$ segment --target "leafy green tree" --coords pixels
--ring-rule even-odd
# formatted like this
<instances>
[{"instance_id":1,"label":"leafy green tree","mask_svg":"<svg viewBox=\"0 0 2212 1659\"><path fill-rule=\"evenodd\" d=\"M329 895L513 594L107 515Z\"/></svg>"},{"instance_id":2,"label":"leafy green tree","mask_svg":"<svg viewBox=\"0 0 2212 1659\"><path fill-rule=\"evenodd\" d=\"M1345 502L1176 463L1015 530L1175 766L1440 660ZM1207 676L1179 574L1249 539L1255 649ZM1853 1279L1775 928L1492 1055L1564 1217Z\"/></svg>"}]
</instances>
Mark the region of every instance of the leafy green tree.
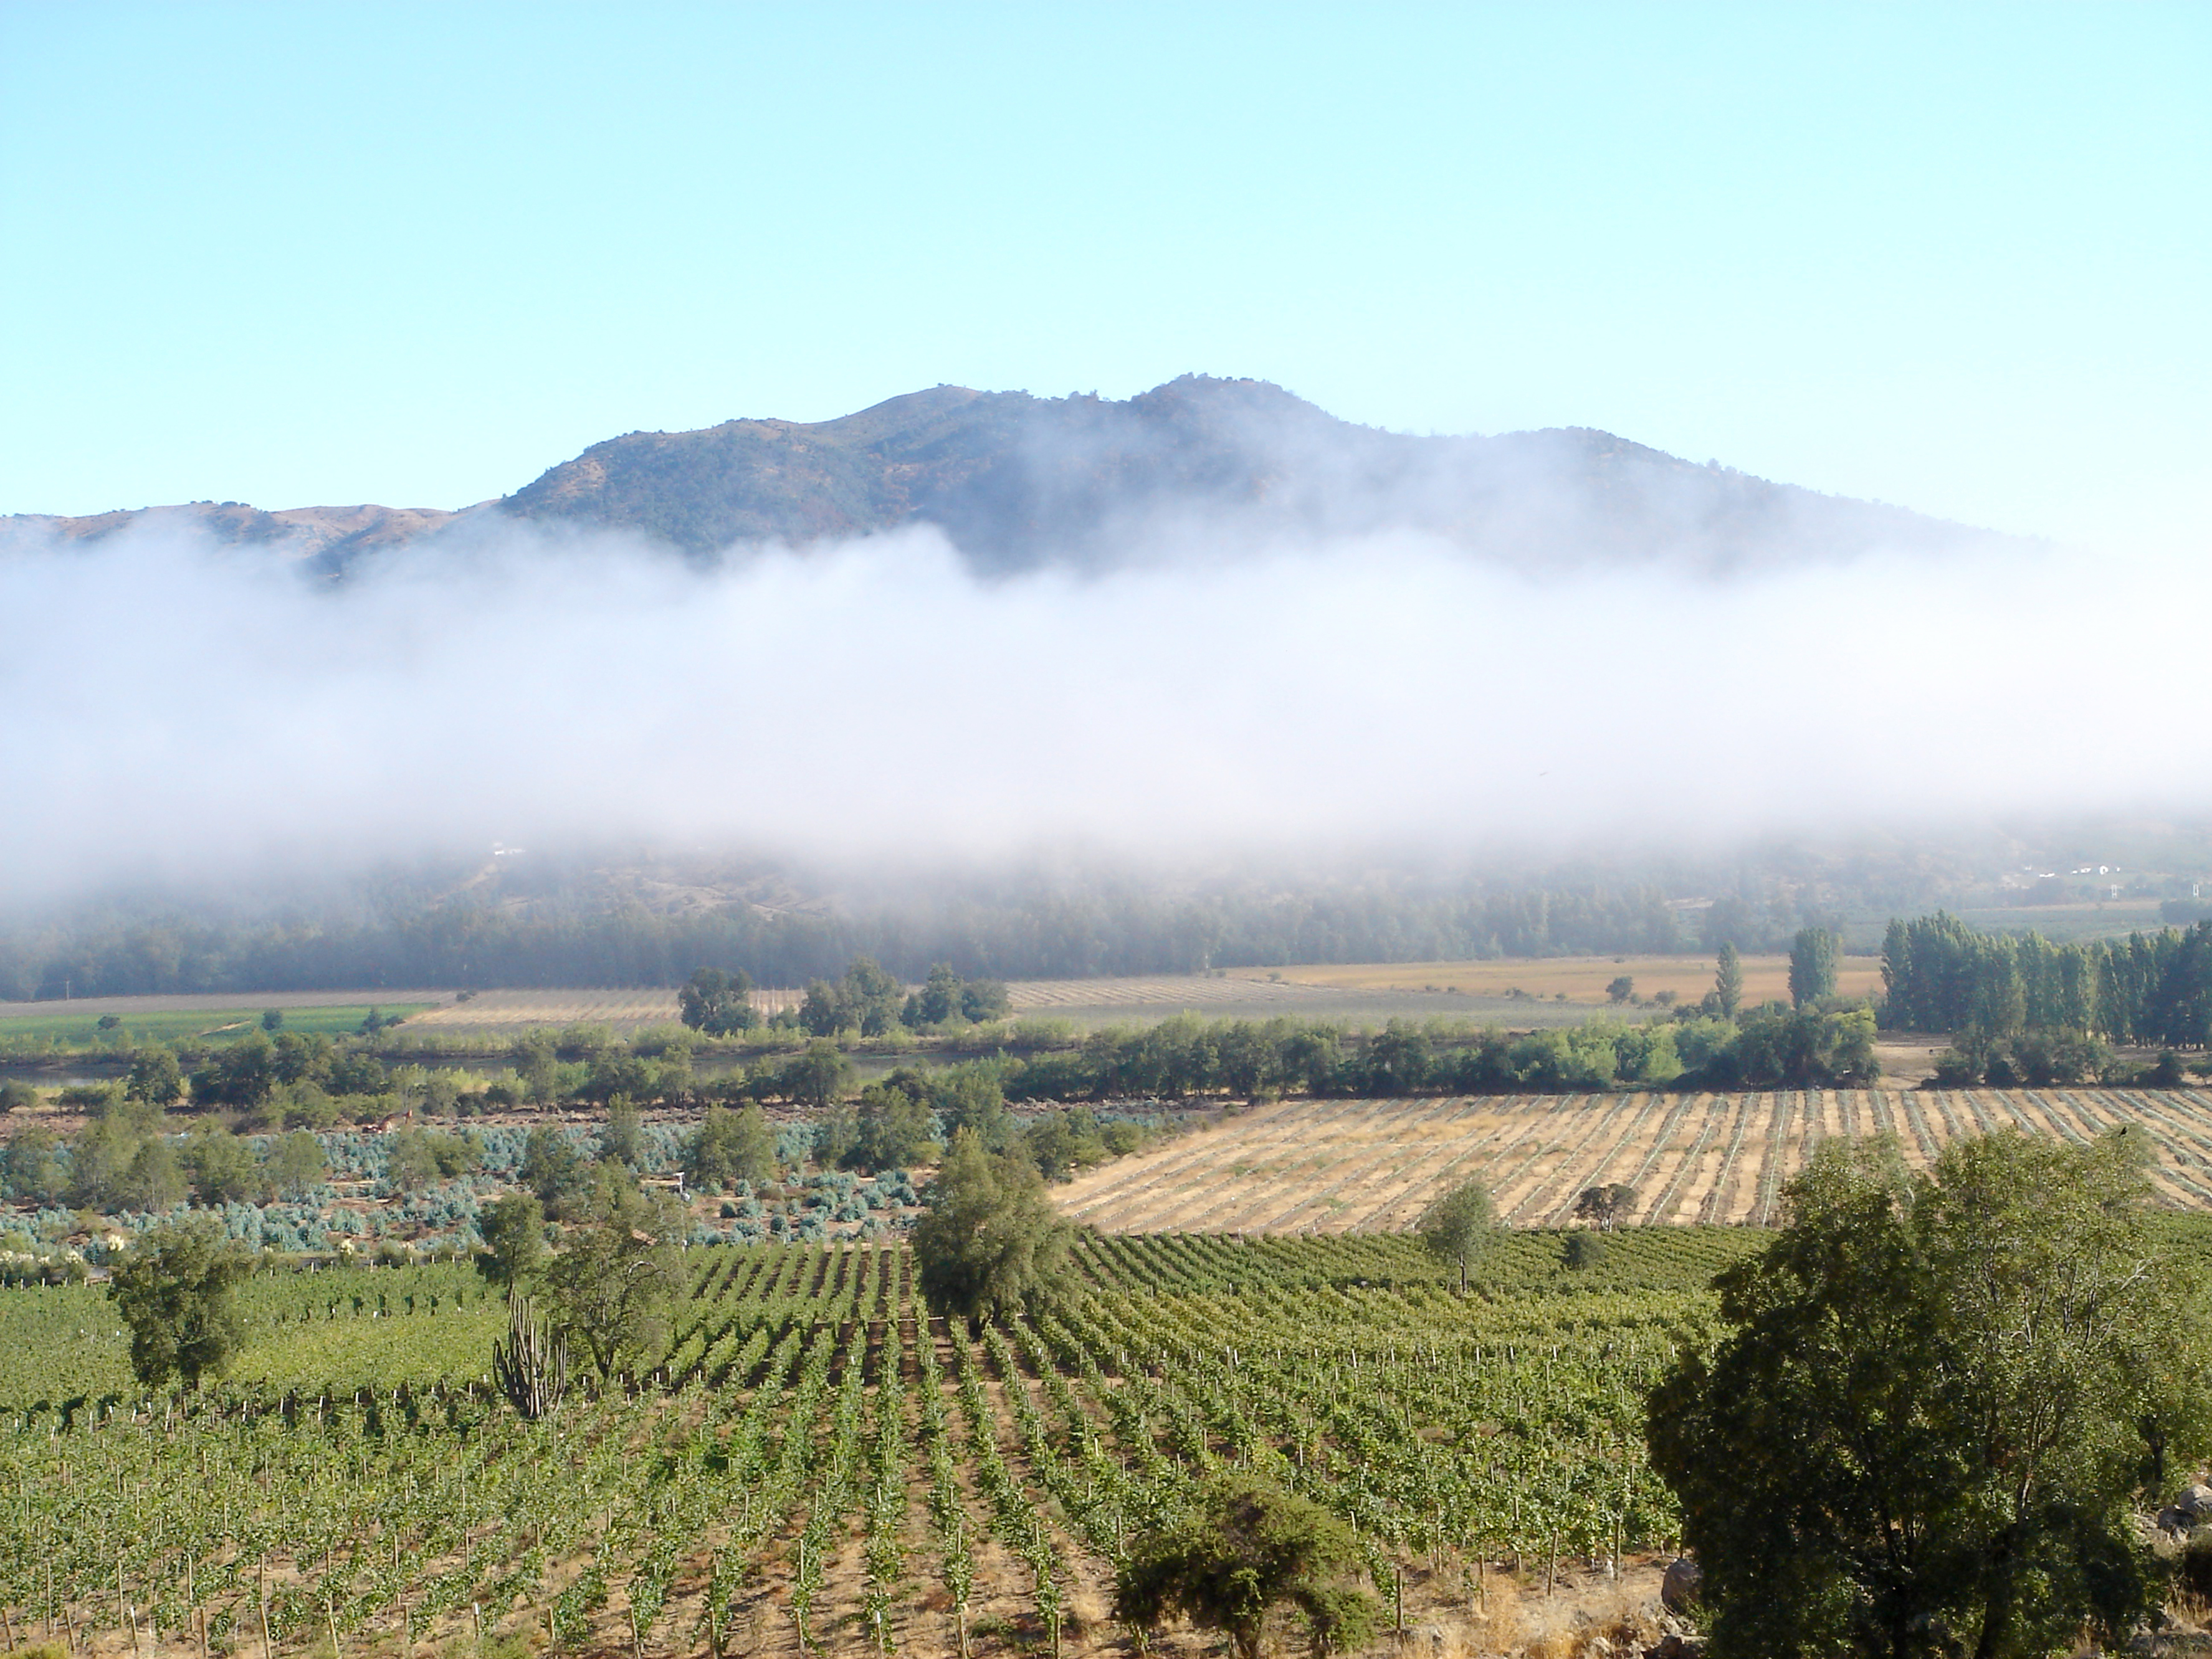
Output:
<instances>
[{"instance_id":1,"label":"leafy green tree","mask_svg":"<svg viewBox=\"0 0 2212 1659\"><path fill-rule=\"evenodd\" d=\"M774 1180L777 1170L775 1133L758 1103L750 1103L739 1113L720 1107L711 1107L687 1144L683 1162L689 1180L701 1187L741 1180L757 1186Z\"/></svg>"},{"instance_id":2,"label":"leafy green tree","mask_svg":"<svg viewBox=\"0 0 2212 1659\"><path fill-rule=\"evenodd\" d=\"M653 1363L665 1346L669 1310L684 1287L683 1270L676 1243L684 1223L677 1206L661 1195L646 1194L604 1167L586 1217L544 1272L558 1328L587 1355L605 1381L620 1366Z\"/></svg>"},{"instance_id":3,"label":"leafy green tree","mask_svg":"<svg viewBox=\"0 0 2212 1659\"><path fill-rule=\"evenodd\" d=\"M2204 1339L2192 1313L2201 1287L2145 1228L2148 1181L2128 1135L2084 1146L2010 1133L1951 1143L1929 1173L1909 1173L1893 1143L1826 1141L1788 1190L1788 1224L1765 1250L1717 1280L1725 1333L1716 1352L1687 1352L1653 1395L1648 1415L1652 1462L1681 1503L1685 1540L1701 1562L1715 1659L1854 1653L1905 1659L1970 1652L1981 1659L2057 1653L2087 1624L2114 1645L2154 1599L2149 1565L2131 1513L2140 1486L2174 1460L2193 1465L2212 1437Z\"/></svg>"},{"instance_id":4,"label":"leafy green tree","mask_svg":"<svg viewBox=\"0 0 2212 1659\"><path fill-rule=\"evenodd\" d=\"M266 1034L259 1030L216 1051L191 1076L191 1096L196 1103L252 1110L266 1104L279 1082L276 1069L276 1049Z\"/></svg>"},{"instance_id":5,"label":"leafy green tree","mask_svg":"<svg viewBox=\"0 0 2212 1659\"><path fill-rule=\"evenodd\" d=\"M986 1064L977 1064L951 1068L934 1076L938 1091L935 1105L942 1114L951 1134L964 1129L974 1134L987 1150L994 1152L1006 1151L1014 1133L1013 1120L1007 1110L1004 1090L995 1069Z\"/></svg>"},{"instance_id":6,"label":"leafy green tree","mask_svg":"<svg viewBox=\"0 0 2212 1659\"><path fill-rule=\"evenodd\" d=\"M234 1288L251 1271L250 1257L225 1237L219 1222L202 1217L185 1224L158 1227L133 1243L113 1273L107 1292L131 1333L131 1364L141 1384L154 1389L179 1376L187 1389L196 1390L205 1375L221 1375L244 1339L244 1326L235 1309Z\"/></svg>"},{"instance_id":7,"label":"leafy green tree","mask_svg":"<svg viewBox=\"0 0 2212 1659\"><path fill-rule=\"evenodd\" d=\"M1723 1019L1735 1019L1741 1006L1744 981L1739 953L1732 942L1723 941L1718 948L1714 995L1714 1008Z\"/></svg>"},{"instance_id":8,"label":"leafy green tree","mask_svg":"<svg viewBox=\"0 0 2212 1659\"><path fill-rule=\"evenodd\" d=\"M268 1182L281 1196L295 1200L302 1198L324 1182L327 1174L327 1160L318 1137L305 1130L294 1130L276 1139L270 1150L267 1166Z\"/></svg>"},{"instance_id":9,"label":"leafy green tree","mask_svg":"<svg viewBox=\"0 0 2212 1659\"><path fill-rule=\"evenodd\" d=\"M854 1167L867 1172L907 1168L926 1161L936 1148L932 1110L917 1089L906 1082L912 1073L896 1073L884 1084L870 1085L861 1091L857 1115L857 1139L848 1159Z\"/></svg>"},{"instance_id":10,"label":"leafy green tree","mask_svg":"<svg viewBox=\"0 0 2212 1659\"><path fill-rule=\"evenodd\" d=\"M38 1103L38 1091L33 1085L19 1079L0 1079L0 1113L12 1113L29 1109Z\"/></svg>"},{"instance_id":11,"label":"leafy green tree","mask_svg":"<svg viewBox=\"0 0 2212 1659\"><path fill-rule=\"evenodd\" d=\"M939 1312L964 1316L974 1328L1056 1302L1068 1294L1068 1253L1073 1231L1053 1207L1034 1163L1016 1154L992 1155L970 1130L957 1131L949 1152L927 1194L927 1212L915 1223L912 1244L921 1290Z\"/></svg>"},{"instance_id":12,"label":"leafy green tree","mask_svg":"<svg viewBox=\"0 0 2212 1659\"><path fill-rule=\"evenodd\" d=\"M961 1015L962 981L949 963L940 963L930 968L922 985L908 999L901 1022L915 1030L945 1025Z\"/></svg>"},{"instance_id":13,"label":"leafy green tree","mask_svg":"<svg viewBox=\"0 0 2212 1659\"><path fill-rule=\"evenodd\" d=\"M151 1134L139 1140L115 1195L125 1209L144 1212L155 1212L172 1209L184 1202L188 1192L185 1173L176 1152L165 1138Z\"/></svg>"},{"instance_id":14,"label":"leafy green tree","mask_svg":"<svg viewBox=\"0 0 2212 1659\"><path fill-rule=\"evenodd\" d=\"M33 1123L17 1131L7 1142L4 1161L0 1161L0 1178L3 1178L7 1195L20 1201L49 1202L61 1196L65 1189L64 1169L58 1155L59 1144L52 1132L43 1124Z\"/></svg>"},{"instance_id":15,"label":"leafy green tree","mask_svg":"<svg viewBox=\"0 0 2212 1659\"><path fill-rule=\"evenodd\" d=\"M816 1163L827 1170L842 1167L855 1148L858 1139L858 1129L851 1107L842 1100L836 1100L819 1114L813 1127L812 1151Z\"/></svg>"},{"instance_id":16,"label":"leafy green tree","mask_svg":"<svg viewBox=\"0 0 2212 1659\"><path fill-rule=\"evenodd\" d=\"M1613 1182L1585 1188L1578 1195L1573 1212L1579 1218L1591 1222L1604 1231L1610 1231L1633 1212L1640 1196L1635 1188L1626 1183Z\"/></svg>"},{"instance_id":17,"label":"leafy green tree","mask_svg":"<svg viewBox=\"0 0 2212 1659\"><path fill-rule=\"evenodd\" d=\"M635 1170L642 1169L644 1158L641 1114L627 1096L617 1095L610 1101L606 1119L600 1133L599 1149L600 1158L613 1158Z\"/></svg>"},{"instance_id":18,"label":"leafy green tree","mask_svg":"<svg viewBox=\"0 0 2212 1659\"><path fill-rule=\"evenodd\" d=\"M592 1171L566 1136L549 1125L533 1128L526 1139L519 1173L521 1182L538 1199L548 1215L563 1219L586 1201L592 1188Z\"/></svg>"},{"instance_id":19,"label":"leafy green tree","mask_svg":"<svg viewBox=\"0 0 2212 1659\"><path fill-rule=\"evenodd\" d=\"M856 958L849 966L838 989L842 1024L856 1027L863 1037L884 1036L896 1024L902 1007L902 987L869 956Z\"/></svg>"},{"instance_id":20,"label":"leafy green tree","mask_svg":"<svg viewBox=\"0 0 2212 1659\"><path fill-rule=\"evenodd\" d=\"M788 1099L823 1112L844 1093L853 1077L852 1065L832 1042L819 1039L811 1042L804 1052L777 1069L776 1089Z\"/></svg>"},{"instance_id":21,"label":"leafy green tree","mask_svg":"<svg viewBox=\"0 0 2212 1659\"><path fill-rule=\"evenodd\" d=\"M960 1013L972 1024L1005 1018L1011 1012L1011 1000L1006 984L994 979L964 981L960 993Z\"/></svg>"},{"instance_id":22,"label":"leafy green tree","mask_svg":"<svg viewBox=\"0 0 2212 1659\"><path fill-rule=\"evenodd\" d=\"M800 1027L812 1036L825 1039L834 1036L848 1021L836 988L819 979L809 982L796 1015Z\"/></svg>"},{"instance_id":23,"label":"leafy green tree","mask_svg":"<svg viewBox=\"0 0 2212 1659\"><path fill-rule=\"evenodd\" d=\"M1365 1060L1370 1088L1378 1095L1391 1096L1414 1092L1430 1082L1434 1066L1431 1047L1426 1035L1411 1024L1395 1018L1389 1021L1384 1030L1370 1040Z\"/></svg>"},{"instance_id":24,"label":"leafy green tree","mask_svg":"<svg viewBox=\"0 0 2212 1659\"><path fill-rule=\"evenodd\" d=\"M1417 1224L1417 1231L1431 1255L1459 1268L1459 1290L1465 1292L1470 1267L1494 1240L1498 1225L1492 1200L1487 1188L1478 1180L1467 1182L1446 1192L1431 1202Z\"/></svg>"},{"instance_id":25,"label":"leafy green tree","mask_svg":"<svg viewBox=\"0 0 2212 1659\"><path fill-rule=\"evenodd\" d=\"M1802 1008L1836 994L1842 941L1840 935L1826 927L1808 927L1799 930L1792 940L1789 973L1789 988L1794 1006Z\"/></svg>"},{"instance_id":26,"label":"leafy green tree","mask_svg":"<svg viewBox=\"0 0 2212 1659\"><path fill-rule=\"evenodd\" d=\"M272 1007L264 1011L260 1018L260 1027L265 1032L275 1034L283 1026L284 1014L281 1009Z\"/></svg>"},{"instance_id":27,"label":"leafy green tree","mask_svg":"<svg viewBox=\"0 0 2212 1659\"><path fill-rule=\"evenodd\" d=\"M1607 983L1606 989L1608 1000L1614 1005L1626 1004L1634 997L1635 982L1632 975L1624 975L1615 977Z\"/></svg>"},{"instance_id":28,"label":"leafy green tree","mask_svg":"<svg viewBox=\"0 0 2212 1659\"><path fill-rule=\"evenodd\" d=\"M264 1170L252 1146L221 1126L203 1121L187 1139L183 1162L195 1201L210 1206L255 1201L268 1189Z\"/></svg>"},{"instance_id":29,"label":"leafy green tree","mask_svg":"<svg viewBox=\"0 0 2212 1659\"><path fill-rule=\"evenodd\" d=\"M481 1208L477 1224L487 1248L477 1259L477 1270L488 1279L510 1290L529 1286L535 1279L545 1259L545 1223L543 1207L533 1194L520 1192L505 1194Z\"/></svg>"},{"instance_id":30,"label":"leafy green tree","mask_svg":"<svg viewBox=\"0 0 2212 1659\"><path fill-rule=\"evenodd\" d=\"M125 1093L130 1098L167 1109L183 1097L185 1089L184 1078L175 1054L167 1048L157 1047L141 1049L134 1053L125 1080Z\"/></svg>"},{"instance_id":31,"label":"leafy green tree","mask_svg":"<svg viewBox=\"0 0 2212 1659\"><path fill-rule=\"evenodd\" d=\"M713 1036L726 1036L752 1028L759 1018L750 1001L752 981L742 969L732 975L708 967L697 969L678 993L680 1018L684 1025Z\"/></svg>"},{"instance_id":32,"label":"leafy green tree","mask_svg":"<svg viewBox=\"0 0 2212 1659\"><path fill-rule=\"evenodd\" d=\"M1227 1634L1239 1659L1258 1659L1268 1614L1285 1605L1302 1615L1317 1653L1347 1652L1364 1647L1380 1622L1381 1607L1360 1585L1367 1572L1364 1554L1352 1528L1322 1506L1249 1473L1226 1473L1213 1477L1183 1515L1134 1539L1116 1580L1115 1616L1146 1632L1176 1614Z\"/></svg>"},{"instance_id":33,"label":"leafy green tree","mask_svg":"<svg viewBox=\"0 0 2212 1659\"><path fill-rule=\"evenodd\" d=\"M328 1036L321 1033L283 1032L276 1036L271 1048L271 1060L278 1082L288 1085L311 1082L331 1086L339 1059ZM380 1073L381 1069L370 1056L357 1056L355 1060L369 1060L373 1068ZM381 1085L380 1075L369 1091Z\"/></svg>"}]
</instances>

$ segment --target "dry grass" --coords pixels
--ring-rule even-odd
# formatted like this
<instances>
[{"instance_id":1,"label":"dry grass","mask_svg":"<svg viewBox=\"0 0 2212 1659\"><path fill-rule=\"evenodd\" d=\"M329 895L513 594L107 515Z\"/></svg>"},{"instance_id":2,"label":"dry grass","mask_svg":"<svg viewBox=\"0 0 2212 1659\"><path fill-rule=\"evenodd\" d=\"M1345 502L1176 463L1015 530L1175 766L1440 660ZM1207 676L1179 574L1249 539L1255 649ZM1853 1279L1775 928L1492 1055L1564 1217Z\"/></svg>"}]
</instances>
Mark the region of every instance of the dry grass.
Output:
<instances>
[{"instance_id":1,"label":"dry grass","mask_svg":"<svg viewBox=\"0 0 2212 1659\"><path fill-rule=\"evenodd\" d=\"M1356 991L1453 992L1483 998L1505 997L1516 989L1547 1001L1563 993L1569 1002L1605 1005L1607 984L1620 975L1632 976L1638 998L1671 989L1680 1000L1695 1002L1714 986L1715 964L1711 957L1671 956L1614 957L1602 956L1377 964L1308 965L1267 970L1234 970L1231 977L1279 978L1285 983ZM1788 997L1786 956L1743 957L1746 1004ZM1869 957L1844 959L1838 978L1838 993L1853 998L1877 994L1881 988L1879 963Z\"/></svg>"},{"instance_id":2,"label":"dry grass","mask_svg":"<svg viewBox=\"0 0 2212 1659\"><path fill-rule=\"evenodd\" d=\"M1950 1139L2008 1127L2061 1139L2087 1138L2122 1121L2142 1127L2159 1152L2153 1181L2162 1200L2176 1207L2212 1208L2212 1092L2092 1090L1930 1091L1882 1090L1713 1095L1530 1096L1386 1101L1295 1101L1230 1117L1212 1129L1098 1168L1057 1192L1064 1212L1109 1233L1191 1230L1266 1233L1386 1231L1407 1228L1437 1193L1471 1178L1484 1181L1510 1225L1562 1225L1585 1188L1620 1182L1640 1193L1633 1222L1769 1224L1776 1218L1781 1188L1826 1135L1897 1134L1911 1163L1925 1165Z\"/></svg>"}]
</instances>

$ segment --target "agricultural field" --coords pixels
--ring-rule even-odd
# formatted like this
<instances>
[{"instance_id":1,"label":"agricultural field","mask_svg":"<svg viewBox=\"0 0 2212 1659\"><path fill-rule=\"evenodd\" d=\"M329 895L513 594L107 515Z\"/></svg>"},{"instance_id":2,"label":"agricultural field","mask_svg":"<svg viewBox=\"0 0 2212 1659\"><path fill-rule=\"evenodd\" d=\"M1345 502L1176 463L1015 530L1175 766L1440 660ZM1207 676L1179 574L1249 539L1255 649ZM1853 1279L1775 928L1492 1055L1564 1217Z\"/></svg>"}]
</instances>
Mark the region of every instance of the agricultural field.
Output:
<instances>
[{"instance_id":1,"label":"agricultural field","mask_svg":"<svg viewBox=\"0 0 2212 1659\"><path fill-rule=\"evenodd\" d=\"M1108 1617L1114 1565L1135 1529L1178 1503L1199 1475L1228 1464L1261 1469L1354 1524L1385 1607L1434 1650L1566 1651L1558 1633L1593 1585L1629 1620L1675 1536L1676 1512L1642 1457L1642 1393L1710 1319L1709 1277L1757 1242L1743 1231L1687 1227L1620 1232L1594 1267L1565 1268L1559 1235L1522 1231L1497 1243L1465 1299L1412 1238L1083 1237L1075 1259L1084 1292L1058 1312L978 1335L927 1315L900 1246L697 1249L668 1360L640 1386L569 1401L548 1423L526 1423L486 1385L493 1304L437 1267L263 1278L250 1288L254 1334L234 1380L177 1409L74 1371L43 1392L9 1373L0 1403L0 1604L12 1636L120 1653L278 1655L561 1650L637 1656L834 1654L1134 1653L1133 1637ZM5 1347L48 1346L53 1322L101 1324L90 1290L0 1292ZM1170 1632L1153 1650L1186 1656L1212 1650L1191 1631ZM1652 1630L1613 1626L1614 1645Z\"/></svg>"},{"instance_id":2,"label":"agricultural field","mask_svg":"<svg viewBox=\"0 0 2212 1659\"><path fill-rule=\"evenodd\" d=\"M422 1000L373 1003L359 1000L282 1007L273 1000L241 1007L235 998L223 999L206 1009L150 1006L171 999L112 999L112 1004L52 1003L0 1006L0 1054L34 1054L51 1049L127 1049L136 1046L194 1041L225 1042L259 1030L265 1009L278 1006L284 1030L337 1036L358 1032L370 1012L407 1017L434 1005Z\"/></svg>"},{"instance_id":3,"label":"agricultural field","mask_svg":"<svg viewBox=\"0 0 2212 1659\"><path fill-rule=\"evenodd\" d=\"M1484 1002L1512 999L1516 991L1532 1000L1608 1006L1607 985L1620 975L1633 978L1636 997L1645 1000L1670 990L1680 1001L1694 1004L1714 987L1715 963L1711 956L1592 956L1403 963L1306 965L1266 970L1235 969L1231 973L1321 990L1446 994ZM1743 956L1744 1006L1788 999L1788 957ZM1846 956L1839 965L1838 993L1847 999L1878 996L1882 989L1879 958Z\"/></svg>"},{"instance_id":4,"label":"agricultural field","mask_svg":"<svg viewBox=\"0 0 2212 1659\"><path fill-rule=\"evenodd\" d=\"M1924 1166L1949 1139L2008 1127L2077 1142L2125 1123L2155 1150L2158 1196L2174 1208L2212 1209L2212 1092L2188 1090L1815 1091L1741 1094L1640 1093L1292 1102L1231 1116L1215 1127L1097 1169L1055 1192L1069 1218L1112 1234L1144 1234L1182 1229L1242 1233L1331 1234L1388 1232L1407 1228L1437 1193L1469 1179L1482 1179L1510 1226L1563 1225L1585 1188L1620 1182L1637 1189L1636 1223L1766 1225L1775 1222L1781 1188L1824 1136L1895 1133L1912 1164Z\"/></svg>"}]
</instances>

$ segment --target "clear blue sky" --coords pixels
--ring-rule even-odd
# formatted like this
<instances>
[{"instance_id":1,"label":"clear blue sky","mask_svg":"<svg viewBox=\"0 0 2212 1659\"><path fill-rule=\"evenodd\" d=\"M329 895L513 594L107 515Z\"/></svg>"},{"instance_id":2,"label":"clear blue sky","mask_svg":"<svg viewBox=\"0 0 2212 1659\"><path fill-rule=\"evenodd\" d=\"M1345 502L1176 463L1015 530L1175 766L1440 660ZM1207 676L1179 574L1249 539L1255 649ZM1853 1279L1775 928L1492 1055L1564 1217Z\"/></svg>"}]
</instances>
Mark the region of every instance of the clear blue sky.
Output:
<instances>
[{"instance_id":1,"label":"clear blue sky","mask_svg":"<svg viewBox=\"0 0 2212 1659\"><path fill-rule=\"evenodd\" d=\"M600 437L757 414L821 419L933 382L1123 396L1189 369L1274 379L1343 416L1401 429L1473 431L1580 423L1782 479L2061 538L2207 537L2212 343L2212 6L1169 6L133 5L0 0L0 511L84 512L193 498L454 506L507 491Z\"/></svg>"}]
</instances>

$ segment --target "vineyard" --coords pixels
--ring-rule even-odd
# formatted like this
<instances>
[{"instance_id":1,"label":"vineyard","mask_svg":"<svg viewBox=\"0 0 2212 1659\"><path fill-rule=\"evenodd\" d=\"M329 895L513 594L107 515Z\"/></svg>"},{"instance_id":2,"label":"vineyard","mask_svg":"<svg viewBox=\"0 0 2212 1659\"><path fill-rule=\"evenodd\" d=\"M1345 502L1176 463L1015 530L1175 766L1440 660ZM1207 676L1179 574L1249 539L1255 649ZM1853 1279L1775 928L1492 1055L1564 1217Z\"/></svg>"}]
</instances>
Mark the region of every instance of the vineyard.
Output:
<instances>
[{"instance_id":1,"label":"vineyard","mask_svg":"<svg viewBox=\"0 0 2212 1659\"><path fill-rule=\"evenodd\" d=\"M404 1653L488 1643L633 1654L1129 1652L1131 1637L1107 1617L1114 1565L1134 1529L1178 1505L1202 1473L1231 1464L1267 1470L1353 1524L1392 1618L1497 1650L1540 1621L1547 1585L1668 1547L1676 1517L1641 1455L1641 1393L1710 1315L1705 1282L1753 1240L1725 1229L1626 1232L1593 1268L1565 1269L1557 1234L1506 1237L1465 1300L1411 1238L1084 1237L1076 1260L1087 1291L1060 1313L978 1335L927 1315L902 1248L763 1246L694 1250L689 1297L665 1364L641 1387L570 1401L548 1423L523 1422L484 1383L493 1307L439 1267L349 1273L385 1285L383 1310L301 1275L253 1282L254 1336L238 1378L184 1408L131 1398L17 1394L0 1404L0 1597L11 1638L161 1653ZM0 1333L21 1340L32 1318L98 1317L87 1291L20 1291L0 1297ZM1160 1649L1200 1651L1187 1631Z\"/></svg>"},{"instance_id":2,"label":"vineyard","mask_svg":"<svg viewBox=\"0 0 2212 1659\"><path fill-rule=\"evenodd\" d=\"M1772 1224L1784 1186L1824 1136L1896 1135L1911 1163L1924 1166L1950 1139L2008 1127L2079 1143L2123 1123L2145 1133L2157 1157L2153 1180L2161 1200L2179 1208L2212 1208L2212 1095L2201 1090L1814 1091L1746 1094L1634 1093L1399 1100L1298 1101L1254 1110L1147 1153L1115 1161L1060 1189L1060 1207L1073 1218L1110 1233L1147 1233L1188 1228L1219 1231L1320 1234L1393 1231L1408 1227L1437 1192L1478 1176L1491 1188L1500 1215L1514 1226L1562 1225L1585 1188L1620 1182L1639 1194L1633 1220L1645 1224Z\"/></svg>"}]
</instances>

